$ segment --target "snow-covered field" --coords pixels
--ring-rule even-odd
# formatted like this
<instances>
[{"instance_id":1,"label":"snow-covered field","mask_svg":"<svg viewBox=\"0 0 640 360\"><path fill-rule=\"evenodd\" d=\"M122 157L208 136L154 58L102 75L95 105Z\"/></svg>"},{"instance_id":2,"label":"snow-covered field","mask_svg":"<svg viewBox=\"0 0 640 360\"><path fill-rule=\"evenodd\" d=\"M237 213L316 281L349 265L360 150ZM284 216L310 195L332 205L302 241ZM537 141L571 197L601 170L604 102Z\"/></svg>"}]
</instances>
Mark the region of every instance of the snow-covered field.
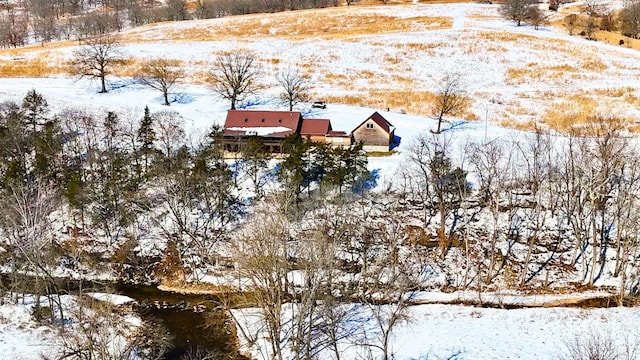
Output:
<instances>
[{"instance_id":1,"label":"snow-covered field","mask_svg":"<svg viewBox=\"0 0 640 360\"><path fill-rule=\"evenodd\" d=\"M417 305L410 309L410 322L399 325L393 333L392 350L395 359L440 359L491 360L523 359L530 360L556 360L567 351L567 346L579 338L584 343L595 337L604 340L611 340L618 351L640 345L640 330L634 325L640 318L640 309L632 308L588 309L556 308L518 309L512 310L481 308L456 305L433 305ZM368 348L360 341L355 344L347 342L342 344L343 357L348 359L367 358ZM257 313L250 310L237 311L236 317L245 321L250 329ZM252 355L257 359L268 359L264 353L270 347L265 343L261 343L262 352L253 347ZM380 353L373 350L374 358L379 358ZM628 358L637 360L637 355Z\"/></svg>"},{"instance_id":2,"label":"snow-covered field","mask_svg":"<svg viewBox=\"0 0 640 360\"><path fill-rule=\"evenodd\" d=\"M542 119L547 110L555 106L567 111L579 111L579 105L568 103L569 94L586 94L601 89L626 89L623 96L605 100L600 104L619 116L638 116L638 110L632 100L639 87L640 53L634 50L580 39L550 28L537 31L527 27L519 28L497 17L496 6L469 4L423 5L366 8L367 12L398 17L429 16L447 16L453 19L452 28L375 35L359 41L349 37L346 41L257 37L204 39L194 42L163 39L169 28L178 31L204 25L222 29L229 19L163 24L131 31L128 36L139 41L126 44L123 50L133 58L166 57L183 60L193 74L203 70L197 63L210 61L216 52L241 47L256 51L262 59L287 58L313 65L313 92L319 97L338 99L352 91L364 96L371 89L383 92L406 88L408 92L434 90L443 72L457 71L463 74L473 100L472 111L477 117L474 121L459 119L445 125L446 133L457 141L473 140L478 141L518 135L518 131L499 126L505 117L516 122ZM585 334L616 334L622 332L633 341L640 339L637 323L640 317L640 310L631 308L597 309L588 310L557 308L506 310L430 304L411 308L413 321L399 327L394 334L393 347L396 359L445 358L459 352L459 359L555 359L564 342ZM46 97L53 112L64 107L75 107L103 114L108 110L117 111L123 119L139 120L146 105L153 111L177 111L182 115L191 136L201 136L210 125L222 125L228 104L215 98L207 86L190 84L181 86L172 97L174 101L170 107L162 106L160 93L137 84L129 78L111 78L111 90L106 94L98 94L96 84L64 77L49 78L0 78L0 101L20 101L29 90L35 89ZM436 127L435 121L424 116L401 113L399 108L380 102L374 107L351 106L334 101L324 110L301 107L306 116L331 119L334 130L350 131L376 110L393 124L402 140L394 156L369 158L370 169L382 169L382 182L390 181L400 165L410 144L421 134ZM47 328L37 325L30 319L28 306L4 305L0 307L0 359L34 359L49 351L54 337ZM251 108L283 109L276 101L277 90L274 86L259 97ZM352 89L325 79L328 72L346 77ZM517 70L542 74L534 78L512 76ZM362 71L373 71L373 82L357 78ZM390 70L388 58L402 58L402 65ZM345 347L345 358L355 358L357 348ZM392 78L400 73L412 81L403 85ZM426 104L413 104L408 110L425 111ZM72 49L58 50L61 58L69 57ZM410 44L421 44L420 50L413 51ZM623 337L614 337L621 346Z\"/></svg>"}]
</instances>

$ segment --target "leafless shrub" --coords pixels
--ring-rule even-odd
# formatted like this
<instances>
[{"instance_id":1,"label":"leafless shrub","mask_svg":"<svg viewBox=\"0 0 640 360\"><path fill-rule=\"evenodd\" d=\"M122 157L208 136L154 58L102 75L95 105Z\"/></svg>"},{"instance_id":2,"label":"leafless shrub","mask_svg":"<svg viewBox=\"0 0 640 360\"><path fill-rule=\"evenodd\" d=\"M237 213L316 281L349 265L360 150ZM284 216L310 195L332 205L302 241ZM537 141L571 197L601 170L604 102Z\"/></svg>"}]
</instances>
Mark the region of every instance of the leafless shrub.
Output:
<instances>
[{"instance_id":1,"label":"leafless shrub","mask_svg":"<svg viewBox=\"0 0 640 360\"><path fill-rule=\"evenodd\" d=\"M565 342L565 349L557 360L635 360L640 358L640 349L637 341L632 341L629 337L625 337L623 345L618 345L610 333L586 333L576 334L575 337Z\"/></svg>"},{"instance_id":2,"label":"leafless shrub","mask_svg":"<svg viewBox=\"0 0 640 360\"><path fill-rule=\"evenodd\" d=\"M67 311L69 324L65 324L65 331L60 333L60 346L61 350L55 359L90 359L113 360L127 360L133 358L136 354L144 359L161 359L166 352L172 347L172 338L161 323L144 323L140 325L135 322L126 320L128 310L108 302L97 300L91 297L80 295L72 304L71 308Z\"/></svg>"}]
</instances>

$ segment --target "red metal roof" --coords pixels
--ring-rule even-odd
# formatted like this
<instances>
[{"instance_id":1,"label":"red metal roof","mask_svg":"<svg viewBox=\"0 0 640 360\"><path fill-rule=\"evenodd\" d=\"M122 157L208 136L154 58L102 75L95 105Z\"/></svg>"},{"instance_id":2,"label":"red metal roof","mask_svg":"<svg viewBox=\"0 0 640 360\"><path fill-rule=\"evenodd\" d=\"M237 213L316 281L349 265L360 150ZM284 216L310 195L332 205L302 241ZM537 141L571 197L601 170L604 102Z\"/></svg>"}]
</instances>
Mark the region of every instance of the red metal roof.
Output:
<instances>
[{"instance_id":1,"label":"red metal roof","mask_svg":"<svg viewBox=\"0 0 640 360\"><path fill-rule=\"evenodd\" d=\"M393 125L389 122L381 115L377 112L373 114L354 129L354 131L359 128L364 124L370 119L383 129L388 133L391 133Z\"/></svg>"},{"instance_id":2,"label":"red metal roof","mask_svg":"<svg viewBox=\"0 0 640 360\"><path fill-rule=\"evenodd\" d=\"M352 134L348 134L344 131L329 131L327 134L327 136L332 137L350 137L351 135Z\"/></svg>"},{"instance_id":3,"label":"red metal roof","mask_svg":"<svg viewBox=\"0 0 640 360\"><path fill-rule=\"evenodd\" d=\"M332 130L330 120L326 119L303 119L300 134L303 135L326 135Z\"/></svg>"},{"instance_id":4,"label":"red metal roof","mask_svg":"<svg viewBox=\"0 0 640 360\"><path fill-rule=\"evenodd\" d=\"M224 128L224 134L234 136L243 135L257 128L262 128L265 130L260 132L262 136L275 137L285 137L295 132L299 131L302 120L301 112L281 111L266 111L244 110L228 110ZM273 133L269 133L269 128L273 128ZM290 129L290 131L286 131L282 128ZM247 128L247 131L243 131L242 128Z\"/></svg>"}]
</instances>

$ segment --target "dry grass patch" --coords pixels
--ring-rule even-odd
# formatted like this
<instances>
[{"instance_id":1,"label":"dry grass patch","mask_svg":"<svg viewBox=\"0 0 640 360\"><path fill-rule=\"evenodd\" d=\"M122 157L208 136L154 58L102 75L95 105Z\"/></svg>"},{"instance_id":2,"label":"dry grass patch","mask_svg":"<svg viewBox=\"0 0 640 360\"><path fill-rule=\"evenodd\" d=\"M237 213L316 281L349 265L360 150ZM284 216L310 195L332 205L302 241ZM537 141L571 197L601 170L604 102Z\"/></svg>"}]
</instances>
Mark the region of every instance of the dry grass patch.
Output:
<instances>
[{"instance_id":1,"label":"dry grass patch","mask_svg":"<svg viewBox=\"0 0 640 360\"><path fill-rule=\"evenodd\" d=\"M588 127L593 124L595 120L606 118L613 118L610 116L604 116L601 114L613 114L622 113L630 106L640 106L640 98L634 94L633 88L625 87L624 88L600 89L595 89L576 94L559 94L555 97L562 100L556 101L549 106L542 117L542 121L549 126L560 131L566 132ZM628 119L623 116L616 116L615 120L620 122L620 126L626 128L630 131L636 132L635 119Z\"/></svg>"},{"instance_id":2,"label":"dry grass patch","mask_svg":"<svg viewBox=\"0 0 640 360\"><path fill-rule=\"evenodd\" d=\"M539 126L536 122L531 120L529 121L518 122L507 118L508 119L503 119L499 121L499 126L518 130L523 131L533 131L539 128Z\"/></svg>"},{"instance_id":3,"label":"dry grass patch","mask_svg":"<svg viewBox=\"0 0 640 360\"><path fill-rule=\"evenodd\" d=\"M532 110L531 108L527 108L520 105L508 105L506 108L505 112L506 112L512 115L521 116L536 116L537 112Z\"/></svg>"},{"instance_id":4,"label":"dry grass patch","mask_svg":"<svg viewBox=\"0 0 640 360\"><path fill-rule=\"evenodd\" d=\"M589 60L584 61L581 65L583 70L587 70L593 72L600 72L605 70L609 67L601 61L598 57L590 57Z\"/></svg>"},{"instance_id":5,"label":"dry grass patch","mask_svg":"<svg viewBox=\"0 0 640 360\"><path fill-rule=\"evenodd\" d=\"M176 40L203 41L214 40L221 39L222 35L220 32L216 31L216 28L204 28L190 27L192 28L180 29L166 29L164 36L165 39Z\"/></svg>"},{"instance_id":6,"label":"dry grass patch","mask_svg":"<svg viewBox=\"0 0 640 360\"><path fill-rule=\"evenodd\" d=\"M322 98L329 102L339 103L348 105L363 106L382 109L402 109L410 113L427 115L430 104L435 100L435 94L427 91L380 89L375 90L364 90L357 93L355 92L344 95L337 95L325 96Z\"/></svg>"},{"instance_id":7,"label":"dry grass patch","mask_svg":"<svg viewBox=\"0 0 640 360\"><path fill-rule=\"evenodd\" d=\"M121 59L114 63L113 71L119 76L124 77L137 77L141 74L143 69L148 65L149 59L139 58L128 58L124 59ZM161 59L166 62L169 67L185 68L184 61L176 59Z\"/></svg>"},{"instance_id":8,"label":"dry grass patch","mask_svg":"<svg viewBox=\"0 0 640 360\"><path fill-rule=\"evenodd\" d=\"M576 67L566 64L555 65L547 66L536 63L528 63L522 68L508 68L506 74L506 83L512 85L522 84L528 81L538 81L546 79L560 79L566 77L568 73L574 76L580 71Z\"/></svg>"},{"instance_id":9,"label":"dry grass patch","mask_svg":"<svg viewBox=\"0 0 640 360\"><path fill-rule=\"evenodd\" d=\"M351 86L353 82L347 75L340 73L333 73L329 72L322 75L322 80L329 84L336 86L347 87Z\"/></svg>"},{"instance_id":10,"label":"dry grass patch","mask_svg":"<svg viewBox=\"0 0 640 360\"><path fill-rule=\"evenodd\" d=\"M421 31L446 28L450 28L453 22L451 18L443 16L438 17L420 16L405 18L400 18L379 14L364 14L347 7L318 10L305 10L257 16L242 16L225 18L225 22L221 22L220 26L202 27L201 22L194 22L192 28L166 29L163 35L164 39L197 41L217 39L221 37L238 37L269 36L293 38L306 38L311 37L336 38L363 35L370 35L394 32Z\"/></svg>"},{"instance_id":11,"label":"dry grass patch","mask_svg":"<svg viewBox=\"0 0 640 360\"><path fill-rule=\"evenodd\" d=\"M598 40L607 43L611 45L618 45L623 47L632 48L640 51L640 43L634 39L623 35L619 32L597 31L594 36ZM620 44L621 39L623 42L623 44Z\"/></svg>"},{"instance_id":12,"label":"dry grass patch","mask_svg":"<svg viewBox=\"0 0 640 360\"><path fill-rule=\"evenodd\" d=\"M541 73L537 67L537 63L531 63L526 65L528 67L522 68L511 68L507 69L505 83L511 85L516 85L524 83L531 80L539 80L541 77Z\"/></svg>"},{"instance_id":13,"label":"dry grass patch","mask_svg":"<svg viewBox=\"0 0 640 360\"><path fill-rule=\"evenodd\" d=\"M436 49L441 48L447 48L447 44L440 42L435 42L431 43L414 43L394 44L394 47L401 50L393 56L388 55L384 58L387 62L396 64L403 61L407 58L414 58L418 56L436 56Z\"/></svg>"},{"instance_id":14,"label":"dry grass patch","mask_svg":"<svg viewBox=\"0 0 640 360\"><path fill-rule=\"evenodd\" d=\"M475 0L419 0L416 2L423 4L442 4L461 3L473 3L477 1ZM414 1L411 1L407 0L406 3L414 3Z\"/></svg>"},{"instance_id":15,"label":"dry grass patch","mask_svg":"<svg viewBox=\"0 0 640 360\"><path fill-rule=\"evenodd\" d=\"M53 50L64 49L78 45L78 41L67 40L59 41L33 44L21 47L15 48L0 49L0 55L7 56L26 56L29 54L46 54Z\"/></svg>"},{"instance_id":16,"label":"dry grass patch","mask_svg":"<svg viewBox=\"0 0 640 360\"><path fill-rule=\"evenodd\" d=\"M140 75L142 69L145 65L146 60L142 59L138 59L129 58L125 59L121 59L113 63L114 67L112 68L118 76L129 77L135 77Z\"/></svg>"},{"instance_id":17,"label":"dry grass patch","mask_svg":"<svg viewBox=\"0 0 640 360\"><path fill-rule=\"evenodd\" d=\"M633 123L628 125L626 130L632 133L636 134L640 133L640 123L635 122Z\"/></svg>"},{"instance_id":18,"label":"dry grass patch","mask_svg":"<svg viewBox=\"0 0 640 360\"><path fill-rule=\"evenodd\" d=\"M431 116L432 112L432 107L435 102L436 94L432 92L420 90L413 90L408 88L403 90L381 89L369 90L365 89L355 92L350 92L346 95L315 96L324 99L328 102L381 109L387 109L395 111L399 111L403 110L408 113L425 116ZM470 97L462 109L456 117L462 118L466 120L479 120L480 118L470 110L473 103Z\"/></svg>"},{"instance_id":19,"label":"dry grass patch","mask_svg":"<svg viewBox=\"0 0 640 360\"><path fill-rule=\"evenodd\" d=\"M563 64L561 65L554 65L547 68L545 68L549 71L558 72L576 72L579 70L573 66L567 64Z\"/></svg>"},{"instance_id":20,"label":"dry grass patch","mask_svg":"<svg viewBox=\"0 0 640 360\"><path fill-rule=\"evenodd\" d=\"M393 55L387 54L386 56L385 54L384 60L386 63L396 65L400 63L404 60L402 56L399 56L403 54L397 54Z\"/></svg>"},{"instance_id":21,"label":"dry grass patch","mask_svg":"<svg viewBox=\"0 0 640 360\"><path fill-rule=\"evenodd\" d=\"M39 58L35 59L29 59L21 58L4 61L0 61L0 77L10 78L29 77L47 77L57 75L61 75L70 73L70 68L64 64L58 64L48 60L44 60Z\"/></svg>"},{"instance_id":22,"label":"dry grass patch","mask_svg":"<svg viewBox=\"0 0 640 360\"><path fill-rule=\"evenodd\" d=\"M500 19L500 17L498 16L490 15L484 12L474 12L476 13L468 14L467 18L475 20L485 21L488 20Z\"/></svg>"},{"instance_id":23,"label":"dry grass patch","mask_svg":"<svg viewBox=\"0 0 640 360\"><path fill-rule=\"evenodd\" d=\"M405 50L409 50L413 52L420 51L432 52L433 49L445 47L449 47L451 45L438 41L440 42L420 43L408 43L394 44L394 47Z\"/></svg>"},{"instance_id":24,"label":"dry grass patch","mask_svg":"<svg viewBox=\"0 0 640 360\"><path fill-rule=\"evenodd\" d=\"M596 95L604 97L609 97L618 98L634 92L634 89L630 87L625 87L623 88L611 88L597 89L593 89L592 92L595 96Z\"/></svg>"},{"instance_id":25,"label":"dry grass patch","mask_svg":"<svg viewBox=\"0 0 640 360\"><path fill-rule=\"evenodd\" d=\"M315 95L314 98L321 98L325 101L329 103L334 103L350 105L362 105L364 96L360 95L350 94L344 95L325 95L323 96Z\"/></svg>"},{"instance_id":26,"label":"dry grass patch","mask_svg":"<svg viewBox=\"0 0 640 360\"><path fill-rule=\"evenodd\" d=\"M496 32L481 32L474 34L476 38L483 41L504 42L516 42L526 40L537 40L537 38L533 36L529 35L494 31Z\"/></svg>"},{"instance_id":27,"label":"dry grass patch","mask_svg":"<svg viewBox=\"0 0 640 360\"><path fill-rule=\"evenodd\" d=\"M378 79L383 76L381 75L376 75L373 71L367 70L362 70L358 72L357 77L361 79L374 79L374 78Z\"/></svg>"},{"instance_id":28,"label":"dry grass patch","mask_svg":"<svg viewBox=\"0 0 640 360\"><path fill-rule=\"evenodd\" d=\"M636 95L633 93L628 93L624 95L623 100L625 103L633 106L640 107L640 97Z\"/></svg>"},{"instance_id":29,"label":"dry grass patch","mask_svg":"<svg viewBox=\"0 0 640 360\"><path fill-rule=\"evenodd\" d=\"M598 102L593 98L582 95L575 95L555 103L550 106L542 117L542 122L555 129L566 132L574 128L578 125L586 123L598 113Z\"/></svg>"},{"instance_id":30,"label":"dry grass patch","mask_svg":"<svg viewBox=\"0 0 640 360\"><path fill-rule=\"evenodd\" d=\"M394 85L401 85L405 87L406 87L413 83L415 79L408 77L403 76L396 74L392 74L391 77L391 81L392 81Z\"/></svg>"}]
</instances>

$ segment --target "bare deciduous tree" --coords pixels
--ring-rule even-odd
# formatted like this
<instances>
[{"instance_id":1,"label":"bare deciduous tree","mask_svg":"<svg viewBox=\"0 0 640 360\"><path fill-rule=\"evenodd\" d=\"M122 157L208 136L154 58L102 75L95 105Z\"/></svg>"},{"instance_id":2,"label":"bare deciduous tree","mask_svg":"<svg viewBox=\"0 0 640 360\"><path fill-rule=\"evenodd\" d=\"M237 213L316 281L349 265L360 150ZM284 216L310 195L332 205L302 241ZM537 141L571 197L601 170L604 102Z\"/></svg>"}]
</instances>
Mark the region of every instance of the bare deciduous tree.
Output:
<instances>
[{"instance_id":1,"label":"bare deciduous tree","mask_svg":"<svg viewBox=\"0 0 640 360\"><path fill-rule=\"evenodd\" d=\"M451 115L455 115L464 110L464 107L468 100L466 93L466 88L460 73L450 72L444 75L436 94L435 102L432 107L432 115L438 122L437 129L433 132L437 134L441 132L441 125L445 116Z\"/></svg>"},{"instance_id":2,"label":"bare deciduous tree","mask_svg":"<svg viewBox=\"0 0 640 360\"><path fill-rule=\"evenodd\" d=\"M569 14L564 18L563 23L565 27L569 33L569 35L573 35L574 30L578 27L579 23L578 15L576 14Z\"/></svg>"},{"instance_id":3,"label":"bare deciduous tree","mask_svg":"<svg viewBox=\"0 0 640 360\"><path fill-rule=\"evenodd\" d=\"M299 69L289 66L286 68L282 69L277 73L276 78L278 82L281 86L283 91L280 96L281 100L289 107L289 111L292 111L294 106L299 103L307 100L307 95L308 83L306 77L302 75Z\"/></svg>"},{"instance_id":4,"label":"bare deciduous tree","mask_svg":"<svg viewBox=\"0 0 640 360\"><path fill-rule=\"evenodd\" d=\"M585 35L587 39L592 40L594 39L593 36L595 32L599 29L599 17L605 12L606 8L605 3L601 0L583 0L583 7L582 11L587 15L586 19L583 19L582 23L582 27Z\"/></svg>"},{"instance_id":5,"label":"bare deciduous tree","mask_svg":"<svg viewBox=\"0 0 640 360\"><path fill-rule=\"evenodd\" d=\"M273 213L259 213L245 232L239 234L233 245L239 272L249 281L253 291L254 298L261 310L261 321L266 329L270 344L269 354L272 359L283 360L283 343L282 339L284 330L283 306L290 298L287 281L288 267L287 263L288 251L287 244L289 239L288 228L288 222L283 214Z\"/></svg>"},{"instance_id":6,"label":"bare deciduous tree","mask_svg":"<svg viewBox=\"0 0 640 360\"><path fill-rule=\"evenodd\" d=\"M13 252L13 271L23 272L28 271L33 273L35 281L34 288L36 292L35 309L37 316L43 316L40 312L40 296L44 295L48 297L50 304L50 314L53 324L54 312L58 310L60 318L64 318L58 291L51 267L51 257L52 244L55 237L53 233L51 215L58 205L58 194L49 189L48 184L37 182L31 182L27 184L11 184L2 195L2 205L4 210L0 219L0 228L4 237L8 240L10 248Z\"/></svg>"},{"instance_id":7,"label":"bare deciduous tree","mask_svg":"<svg viewBox=\"0 0 640 360\"><path fill-rule=\"evenodd\" d=\"M621 28L622 34L633 38L637 39L640 34L640 2L634 1L626 5L621 11L619 17Z\"/></svg>"},{"instance_id":8,"label":"bare deciduous tree","mask_svg":"<svg viewBox=\"0 0 640 360\"><path fill-rule=\"evenodd\" d=\"M184 71L180 68L176 66L173 62L166 59L154 59L156 60L151 60L142 68L142 75L140 78L141 83L147 86L162 92L164 101L164 105L169 106L170 104L168 96L177 83L184 77Z\"/></svg>"},{"instance_id":9,"label":"bare deciduous tree","mask_svg":"<svg viewBox=\"0 0 640 360\"><path fill-rule=\"evenodd\" d=\"M401 323L410 321L411 317L409 310L416 291L420 288L421 284L424 280L425 268L429 265L422 261L417 261L411 256L399 250L403 241L402 224L394 217L395 211L393 211L394 203L380 204L372 203L372 207L378 207L377 211L383 210L386 215L374 220L371 225L374 228L367 231L373 231L375 255L370 264L361 274L358 295L360 301L370 312L371 316L370 327L364 329L365 346L381 351L383 360L389 360L395 358L391 341L393 332Z\"/></svg>"},{"instance_id":10,"label":"bare deciduous tree","mask_svg":"<svg viewBox=\"0 0 640 360\"><path fill-rule=\"evenodd\" d=\"M260 73L256 63L257 58L253 53L245 51L239 51L225 54L218 56L215 61L213 70L210 72L208 81L213 92L222 98L231 101L231 110L235 110L237 102L244 100L246 97L257 92L260 88L258 81Z\"/></svg>"},{"instance_id":11,"label":"bare deciduous tree","mask_svg":"<svg viewBox=\"0 0 640 360\"><path fill-rule=\"evenodd\" d=\"M189 15L188 11L187 2L186 0L167 0L165 10L167 20L174 21L178 21L185 20L189 19Z\"/></svg>"},{"instance_id":12,"label":"bare deciduous tree","mask_svg":"<svg viewBox=\"0 0 640 360\"><path fill-rule=\"evenodd\" d=\"M165 353L172 348L172 339L166 328L162 324L143 322L139 324L125 320L124 310L106 301L102 301L80 293L72 303L72 307L68 312L70 316L65 321L65 326L71 330L60 334L60 349L57 359L88 359L121 360L129 359L135 356L147 359L161 359Z\"/></svg>"},{"instance_id":13,"label":"bare deciduous tree","mask_svg":"<svg viewBox=\"0 0 640 360\"><path fill-rule=\"evenodd\" d=\"M530 8L536 4L531 0L505 0L500 6L500 13L506 18L515 22L517 26L521 26L523 22L527 19L528 13Z\"/></svg>"},{"instance_id":14,"label":"bare deciduous tree","mask_svg":"<svg viewBox=\"0 0 640 360\"><path fill-rule=\"evenodd\" d=\"M531 25L533 25L535 30L537 30L542 26L548 23L548 15L544 14L544 12L537 6L533 6L528 9L527 20Z\"/></svg>"},{"instance_id":15,"label":"bare deciduous tree","mask_svg":"<svg viewBox=\"0 0 640 360\"><path fill-rule=\"evenodd\" d=\"M119 38L115 35L102 35L89 38L83 41L83 45L79 49L74 52L74 59L73 72L80 77L86 77L100 80L101 88L100 93L107 93L106 82L106 78L111 72L111 70L117 61L121 59L120 44Z\"/></svg>"},{"instance_id":16,"label":"bare deciduous tree","mask_svg":"<svg viewBox=\"0 0 640 360\"><path fill-rule=\"evenodd\" d=\"M14 11L9 11L5 14L0 14L0 48L11 47L16 47L25 45L27 43L29 32L28 18L23 14L18 14Z\"/></svg>"}]
</instances>

